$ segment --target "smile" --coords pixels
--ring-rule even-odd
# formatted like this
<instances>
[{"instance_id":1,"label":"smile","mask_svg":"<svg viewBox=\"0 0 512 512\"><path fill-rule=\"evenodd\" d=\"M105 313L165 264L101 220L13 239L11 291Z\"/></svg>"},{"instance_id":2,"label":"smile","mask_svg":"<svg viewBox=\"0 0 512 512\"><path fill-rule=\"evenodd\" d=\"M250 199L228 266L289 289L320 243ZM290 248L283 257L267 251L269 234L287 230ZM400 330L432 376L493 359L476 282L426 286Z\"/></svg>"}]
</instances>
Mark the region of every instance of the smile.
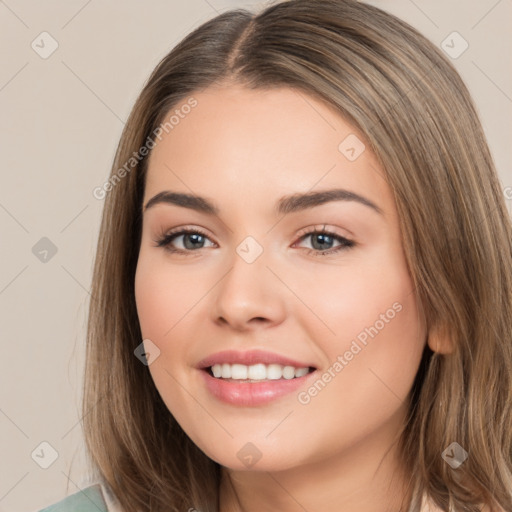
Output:
<instances>
[{"instance_id":1,"label":"smile","mask_svg":"<svg viewBox=\"0 0 512 512\"><path fill-rule=\"evenodd\" d=\"M223 364L215 364L210 367L211 375L217 379L243 381L246 382L257 382L284 379L288 380L305 376L313 369L309 367L297 368L293 366L276 364L266 364L260 363L251 365L222 363Z\"/></svg>"}]
</instances>

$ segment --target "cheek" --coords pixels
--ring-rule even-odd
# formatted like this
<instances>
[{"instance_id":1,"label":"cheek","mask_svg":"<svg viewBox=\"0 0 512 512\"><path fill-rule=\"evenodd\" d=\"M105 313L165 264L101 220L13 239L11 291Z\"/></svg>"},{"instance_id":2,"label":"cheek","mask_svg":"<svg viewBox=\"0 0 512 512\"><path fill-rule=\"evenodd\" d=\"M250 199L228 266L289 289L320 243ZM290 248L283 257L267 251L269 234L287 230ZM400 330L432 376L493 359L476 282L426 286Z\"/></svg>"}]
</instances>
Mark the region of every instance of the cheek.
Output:
<instances>
[{"instance_id":1,"label":"cheek","mask_svg":"<svg viewBox=\"0 0 512 512\"><path fill-rule=\"evenodd\" d=\"M318 396L317 406L326 408L335 401L352 411L356 417L365 418L366 429L383 420L402 405L409 392L418 368L425 343L425 327L418 311L413 285L403 261L393 261L389 258L378 260L381 264L366 268L364 272L352 273L346 276L344 289L333 298L328 318L337 336L323 346L331 365L338 363L332 371L335 376Z\"/></svg>"},{"instance_id":2,"label":"cheek","mask_svg":"<svg viewBox=\"0 0 512 512\"><path fill-rule=\"evenodd\" d=\"M191 312L191 305L197 302L196 293L193 286L184 286L180 279L183 280L183 273L177 272L170 272L169 265L163 265L157 258L140 256L135 277L135 297L139 322L143 339L148 339L158 347L159 352L158 356L148 367L158 391L173 389L175 381L170 376L178 376L175 369L177 362L186 359L186 346L179 343L178 333L187 327L187 321L192 315L186 313ZM165 391L162 397L167 403L168 397L175 394Z\"/></svg>"},{"instance_id":3,"label":"cheek","mask_svg":"<svg viewBox=\"0 0 512 512\"><path fill-rule=\"evenodd\" d=\"M308 306L313 315L302 316L303 327L311 329L316 325L316 333L311 332L312 339L319 339L320 331L327 327L330 332L322 334L327 352L338 351L358 336L363 342L375 332L374 325L379 332L414 328L417 318L414 301L413 283L407 270L406 264L398 248L392 244L382 244L371 250L367 250L345 256L341 265L318 265L314 272L297 274L294 280L296 284L295 290ZM395 341L400 342L405 336L400 336Z\"/></svg>"},{"instance_id":4,"label":"cheek","mask_svg":"<svg viewBox=\"0 0 512 512\"><path fill-rule=\"evenodd\" d=\"M165 263L165 256L144 254L141 250L135 277L135 296L137 311L143 339L148 339L158 347L159 355L148 368L155 385L168 409L177 417L189 416L190 401L179 383L185 382L185 367L182 363L188 359L187 334L194 331L193 309L204 293L195 283L190 283L190 274L175 267L171 273L171 265Z\"/></svg>"},{"instance_id":5,"label":"cheek","mask_svg":"<svg viewBox=\"0 0 512 512\"><path fill-rule=\"evenodd\" d=\"M331 269L325 268L316 273L316 281L309 281L307 290L311 308L329 329L328 335L319 336L320 329L318 321L303 321L303 325L317 341L325 353L327 366L336 377L326 375L329 388L318 401L327 404L332 400L340 400L363 413L362 404L389 405L389 400L399 403L407 396L417 371L425 343L425 327L417 306L414 287L405 262L399 251L389 246L368 254L368 259L349 262L336 273ZM321 273L325 271L325 280Z\"/></svg>"},{"instance_id":6,"label":"cheek","mask_svg":"<svg viewBox=\"0 0 512 512\"><path fill-rule=\"evenodd\" d=\"M406 409L406 399L416 375L424 346L422 328L418 323L416 305L410 288L405 287L400 294L397 288L393 292L383 293L380 301L375 297L344 304L345 309L335 326L342 335L336 337L334 342L322 344L328 360L326 367L322 368L317 380L297 396L299 404L295 420L299 425L303 420L306 424L314 417L319 418L316 435L320 432L315 450L325 454L356 443L379 432L389 432L390 424L399 429L398 419ZM290 430L281 434L292 437L297 434L290 425Z\"/></svg>"},{"instance_id":7,"label":"cheek","mask_svg":"<svg viewBox=\"0 0 512 512\"><path fill-rule=\"evenodd\" d=\"M135 298L139 322L143 339L150 339L160 350L159 356L149 368L157 386L163 382L167 388L176 384L169 374L181 379L196 360L193 354L194 345L190 340L197 340L200 326L199 321L205 325L204 307L209 295L219 277L209 269L171 263L165 252L141 251L135 275Z\"/></svg>"},{"instance_id":8,"label":"cheek","mask_svg":"<svg viewBox=\"0 0 512 512\"><path fill-rule=\"evenodd\" d=\"M180 323L186 320L188 314L201 297L201 290L198 284L200 277L195 274L191 282L191 274L176 266L174 267L165 263L165 256L158 255L153 257L140 254L135 277L135 298L139 320L144 338L150 338L158 344L170 338L173 330Z\"/></svg>"}]
</instances>

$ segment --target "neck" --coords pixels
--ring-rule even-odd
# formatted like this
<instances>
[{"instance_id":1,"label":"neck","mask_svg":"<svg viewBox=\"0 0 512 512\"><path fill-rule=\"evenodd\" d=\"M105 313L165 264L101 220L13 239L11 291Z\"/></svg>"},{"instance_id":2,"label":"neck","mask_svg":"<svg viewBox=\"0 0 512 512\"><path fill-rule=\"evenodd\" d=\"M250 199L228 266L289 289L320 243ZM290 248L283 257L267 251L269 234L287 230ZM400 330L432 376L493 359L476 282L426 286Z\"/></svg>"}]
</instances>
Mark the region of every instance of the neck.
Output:
<instances>
[{"instance_id":1,"label":"neck","mask_svg":"<svg viewBox=\"0 0 512 512\"><path fill-rule=\"evenodd\" d=\"M392 420L390 425L384 426L368 437L346 449L321 460L302 464L289 469L277 471L240 471L223 468L220 490L220 512L272 512L276 510L287 512L321 510L325 512L388 512L407 511L411 496L407 488L407 479L399 459L396 437L389 441L391 432L397 432L397 422Z\"/></svg>"}]
</instances>

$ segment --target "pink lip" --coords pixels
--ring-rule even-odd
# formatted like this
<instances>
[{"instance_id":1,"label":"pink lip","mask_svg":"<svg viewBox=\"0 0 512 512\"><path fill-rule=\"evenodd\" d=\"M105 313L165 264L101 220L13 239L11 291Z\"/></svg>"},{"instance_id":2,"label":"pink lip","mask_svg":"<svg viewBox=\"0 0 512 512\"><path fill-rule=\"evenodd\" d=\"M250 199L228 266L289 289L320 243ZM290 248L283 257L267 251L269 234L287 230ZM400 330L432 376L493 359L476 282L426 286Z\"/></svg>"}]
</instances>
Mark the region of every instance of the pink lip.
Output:
<instances>
[{"instance_id":1,"label":"pink lip","mask_svg":"<svg viewBox=\"0 0 512 512\"><path fill-rule=\"evenodd\" d=\"M259 363L268 364L279 364L285 366L294 366L295 368L314 367L314 365L308 362L300 362L278 354L266 351L256 349L243 352L231 350L222 351L211 355L200 361L196 366L199 369L209 368L215 364L223 364L221 363L251 365Z\"/></svg>"},{"instance_id":2,"label":"pink lip","mask_svg":"<svg viewBox=\"0 0 512 512\"><path fill-rule=\"evenodd\" d=\"M287 380L285 379L257 382L249 382L225 380L213 377L207 370L203 369L200 372L208 390L213 396L222 401L231 405L242 406L255 406L264 404L277 399L296 390L305 384L306 380L316 373L316 370L304 376Z\"/></svg>"},{"instance_id":3,"label":"pink lip","mask_svg":"<svg viewBox=\"0 0 512 512\"><path fill-rule=\"evenodd\" d=\"M316 372L314 371L302 377L290 379L282 379L257 382L250 382L227 380L213 377L208 370L212 365L225 363L232 364L243 364L248 366L259 363L268 364L277 364L298 368L311 367L316 368L309 362L302 362L271 352L256 349L243 352L232 350L222 351L211 355L199 362L196 367L201 370L202 377L209 392L218 399L228 404L242 406L252 406L261 405L277 399L298 389Z\"/></svg>"}]
</instances>

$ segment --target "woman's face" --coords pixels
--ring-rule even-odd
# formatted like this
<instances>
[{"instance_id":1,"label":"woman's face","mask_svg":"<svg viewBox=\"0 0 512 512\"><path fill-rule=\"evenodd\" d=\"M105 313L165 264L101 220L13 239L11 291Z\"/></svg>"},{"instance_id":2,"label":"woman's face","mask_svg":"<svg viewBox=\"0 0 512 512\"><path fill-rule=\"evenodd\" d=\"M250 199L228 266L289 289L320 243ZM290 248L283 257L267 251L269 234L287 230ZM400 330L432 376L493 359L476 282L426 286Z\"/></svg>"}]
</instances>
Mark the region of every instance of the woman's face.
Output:
<instances>
[{"instance_id":1,"label":"woman's face","mask_svg":"<svg viewBox=\"0 0 512 512\"><path fill-rule=\"evenodd\" d=\"M168 200L155 201L144 210L142 239L135 280L136 305L149 362L149 371L166 406L195 444L214 460L232 469L279 470L342 455L359 446L379 454L391 444L406 414L405 401L417 371L427 336L402 248L396 207L382 168L355 129L329 107L306 94L286 88L263 91L227 86L211 88L193 95L197 103L192 109L176 105L179 115L153 148L148 168L144 205L158 194L168 193ZM159 239L173 231L167 246L157 246ZM175 234L186 229L200 233Z\"/></svg>"}]
</instances>

